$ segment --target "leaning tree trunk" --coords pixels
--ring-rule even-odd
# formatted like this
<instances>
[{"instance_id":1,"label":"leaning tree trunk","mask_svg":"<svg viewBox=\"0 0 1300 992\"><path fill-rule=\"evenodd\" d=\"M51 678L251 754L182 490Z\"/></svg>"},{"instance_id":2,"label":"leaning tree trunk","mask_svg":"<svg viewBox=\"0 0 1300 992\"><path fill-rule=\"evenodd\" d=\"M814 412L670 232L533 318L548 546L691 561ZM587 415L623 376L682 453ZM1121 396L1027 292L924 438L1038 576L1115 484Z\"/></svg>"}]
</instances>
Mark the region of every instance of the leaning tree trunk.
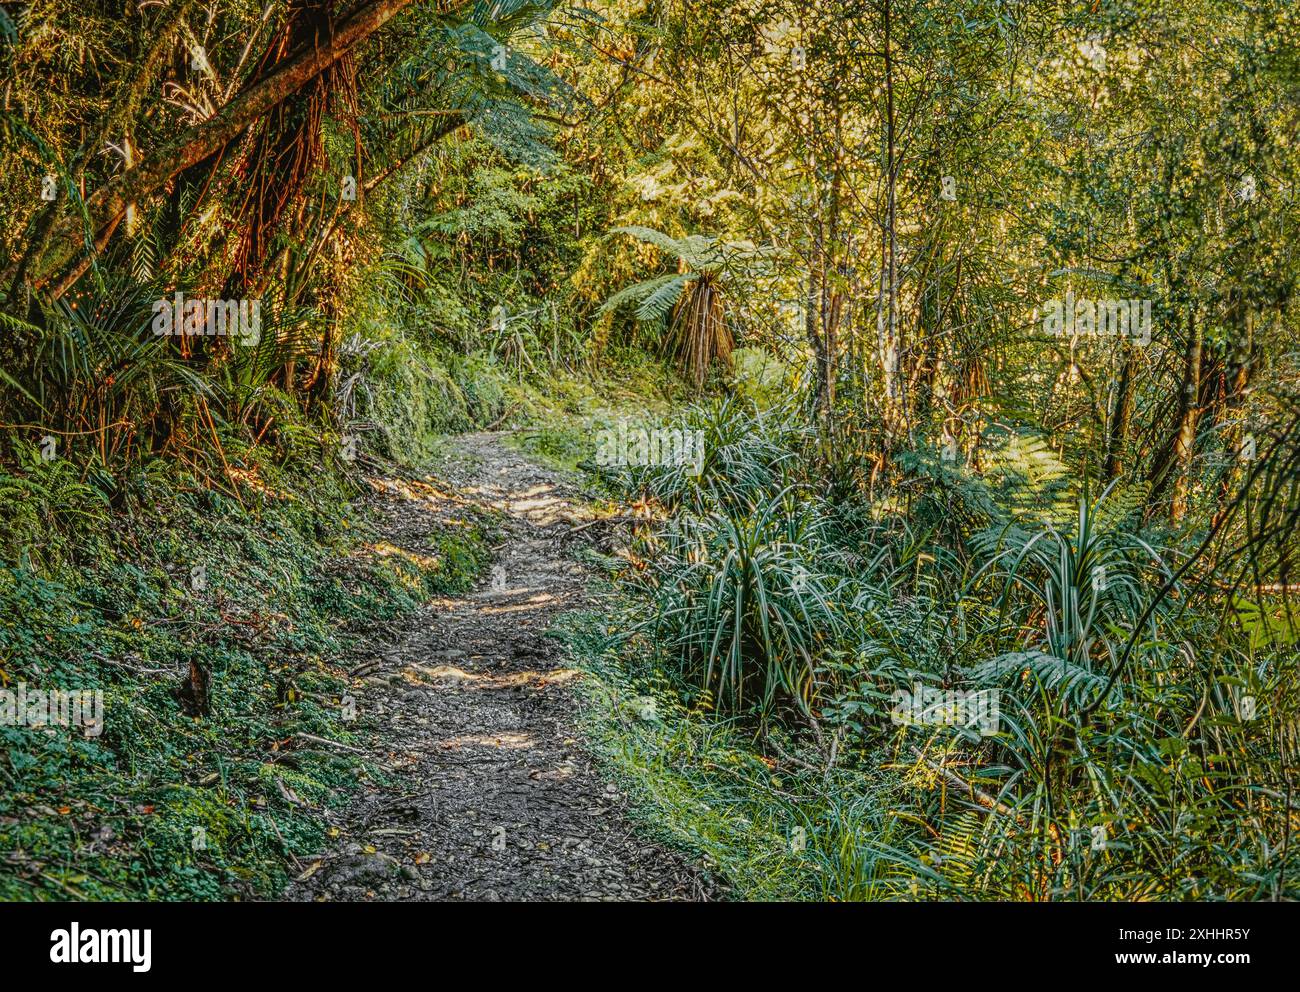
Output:
<instances>
[{"instance_id":1,"label":"leaning tree trunk","mask_svg":"<svg viewBox=\"0 0 1300 992\"><path fill-rule=\"evenodd\" d=\"M51 232L51 251L34 266L33 286L47 289L53 299L63 295L91 265L93 257L107 242L129 204L143 200L159 191L171 178L225 147L248 127L336 63L415 0L369 0L339 22L326 42L305 47L283 61L274 71L245 90L209 119L188 129L134 167L119 174L86 199L85 208L95 253L82 251L85 241L82 216L69 212L58 219ZM467 0L451 0L439 6L462 7ZM12 279L12 270L0 283Z\"/></svg>"}]
</instances>

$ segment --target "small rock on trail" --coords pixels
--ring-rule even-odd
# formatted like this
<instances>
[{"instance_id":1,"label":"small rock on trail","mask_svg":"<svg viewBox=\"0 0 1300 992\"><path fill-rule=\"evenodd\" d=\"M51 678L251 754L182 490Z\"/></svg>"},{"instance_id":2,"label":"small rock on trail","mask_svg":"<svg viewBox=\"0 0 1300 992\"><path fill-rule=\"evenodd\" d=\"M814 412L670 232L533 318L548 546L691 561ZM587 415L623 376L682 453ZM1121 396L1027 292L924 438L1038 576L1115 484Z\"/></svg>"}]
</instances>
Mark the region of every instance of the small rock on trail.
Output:
<instances>
[{"instance_id":1,"label":"small rock on trail","mask_svg":"<svg viewBox=\"0 0 1300 992\"><path fill-rule=\"evenodd\" d=\"M452 498L412 499L410 488L394 480L371 480L381 497L387 540L401 547L416 546L444 515L463 512L464 503L495 507L506 515L495 563L477 590L460 598L434 600L411 621L395 646L378 650L367 666L367 686L355 692L359 708L378 719L366 747L368 759L391 769L387 789L370 783L349 808L332 818L339 831L335 848L314 859L285 893L285 899L413 901L438 900L689 900L709 897L707 882L682 856L637 836L624 814L625 801L615 788L602 782L580 740L574 684L580 674L566 667L561 645L543 635L557 615L582 605L586 575L567 550L565 540L583 513L574 493L552 473L503 446L503 434L479 433L456 438L458 458L440 477Z\"/></svg>"}]
</instances>

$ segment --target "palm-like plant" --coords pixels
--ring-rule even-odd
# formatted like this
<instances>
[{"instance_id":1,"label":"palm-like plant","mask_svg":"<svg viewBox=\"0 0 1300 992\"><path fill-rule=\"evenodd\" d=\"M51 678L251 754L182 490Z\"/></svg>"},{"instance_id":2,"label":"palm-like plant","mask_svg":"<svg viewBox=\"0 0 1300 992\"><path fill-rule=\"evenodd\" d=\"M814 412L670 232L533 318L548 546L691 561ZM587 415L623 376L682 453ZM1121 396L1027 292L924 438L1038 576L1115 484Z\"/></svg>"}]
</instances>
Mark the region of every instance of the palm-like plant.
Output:
<instances>
[{"instance_id":1,"label":"palm-like plant","mask_svg":"<svg viewBox=\"0 0 1300 992\"><path fill-rule=\"evenodd\" d=\"M824 520L808 494L787 490L737 516L717 513L698 521L688 517L659 536L651 570L644 578L650 588L652 613L640 626L679 660L684 675L726 710L741 711L757 694L759 710L767 712L778 702L792 703L807 713L815 694L814 678L819 657L834 641L844 625L832 602L839 583L819 569L819 560L827 551Z\"/></svg>"},{"instance_id":2,"label":"palm-like plant","mask_svg":"<svg viewBox=\"0 0 1300 992\"><path fill-rule=\"evenodd\" d=\"M1017 668L1041 655L1064 671L1072 668L1089 674L1094 668L1093 656L1099 649L1108 655L1112 667L1118 660L1117 646L1107 635L1117 631L1130 632L1145 603L1144 589L1149 587L1143 565L1151 565L1164 580L1170 574L1160 553L1139 535L1128 533L1107 518L1105 504L1114 491L1113 485L1094 504L1085 496L1079 501L1077 523L1073 533L1062 533L1050 522L1034 533L1013 524L975 536L976 549L991 556L987 565L974 577L976 583L989 573L997 575L1004 586L998 602L1005 613L1017 591L1029 595L1042 619L1044 635L1039 650L993 660L1003 667Z\"/></svg>"},{"instance_id":3,"label":"palm-like plant","mask_svg":"<svg viewBox=\"0 0 1300 992\"><path fill-rule=\"evenodd\" d=\"M42 308L38 324L0 313L0 323L22 342L22 356L0 374L20 391L13 412L66 439L62 451L73 445L90 447L103 463L146 445L163 405L180 392L189 391L211 398L209 383L169 348L169 340L151 333L152 302L163 294L156 288L120 277L70 300L66 298Z\"/></svg>"},{"instance_id":4,"label":"palm-like plant","mask_svg":"<svg viewBox=\"0 0 1300 992\"><path fill-rule=\"evenodd\" d=\"M749 400L735 394L692 406L668 425L685 432L697 432L701 436L703 459L697 475L693 465L675 464L636 467L629 470L628 489L633 493L652 497L671 510L702 514L743 510L770 496L788 484L798 469L798 447L814 438L808 427L785 415L783 410L758 411Z\"/></svg>"},{"instance_id":5,"label":"palm-like plant","mask_svg":"<svg viewBox=\"0 0 1300 992\"><path fill-rule=\"evenodd\" d=\"M734 242L697 234L677 239L654 229L638 226L615 227L611 234L627 234L678 258L678 272L652 278L622 289L609 298L601 308L602 313L633 303L637 319L645 323L661 321L671 313L668 348L698 387L702 386L710 365L716 360L728 363L735 343L727 318L726 289L741 267L768 253L747 240Z\"/></svg>"}]
</instances>

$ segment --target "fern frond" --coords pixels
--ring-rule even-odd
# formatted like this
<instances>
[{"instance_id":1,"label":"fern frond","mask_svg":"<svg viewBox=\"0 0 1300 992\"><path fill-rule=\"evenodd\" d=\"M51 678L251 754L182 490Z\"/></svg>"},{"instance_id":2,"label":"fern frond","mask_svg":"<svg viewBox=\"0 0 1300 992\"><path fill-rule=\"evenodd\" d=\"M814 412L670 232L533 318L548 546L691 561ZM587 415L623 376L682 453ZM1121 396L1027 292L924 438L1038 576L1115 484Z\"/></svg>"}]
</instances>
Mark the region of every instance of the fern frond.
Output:
<instances>
[{"instance_id":1,"label":"fern frond","mask_svg":"<svg viewBox=\"0 0 1300 992\"><path fill-rule=\"evenodd\" d=\"M644 242L655 246L666 252L678 257L684 257L689 250L683 241L674 238L657 230L642 226L631 225L612 228L610 234L625 234Z\"/></svg>"},{"instance_id":2,"label":"fern frond","mask_svg":"<svg viewBox=\"0 0 1300 992\"><path fill-rule=\"evenodd\" d=\"M1106 686L1107 676L1095 672L1083 666L1040 651L1025 651L1003 654L981 663L970 671L971 678L978 684L1007 686L1028 674L1046 690L1060 693L1076 701L1090 700Z\"/></svg>"},{"instance_id":3,"label":"fern frond","mask_svg":"<svg viewBox=\"0 0 1300 992\"><path fill-rule=\"evenodd\" d=\"M643 322L652 322L662 319L679 300L686 285L698 277L695 273L686 273L674 277L644 298L637 310L637 319Z\"/></svg>"},{"instance_id":4,"label":"fern frond","mask_svg":"<svg viewBox=\"0 0 1300 992\"><path fill-rule=\"evenodd\" d=\"M635 302L639 305L645 299L663 287L677 281L682 277L678 274L669 274L641 282L625 288L610 296L600 308L597 314L603 314L611 312L626 304Z\"/></svg>"}]
</instances>

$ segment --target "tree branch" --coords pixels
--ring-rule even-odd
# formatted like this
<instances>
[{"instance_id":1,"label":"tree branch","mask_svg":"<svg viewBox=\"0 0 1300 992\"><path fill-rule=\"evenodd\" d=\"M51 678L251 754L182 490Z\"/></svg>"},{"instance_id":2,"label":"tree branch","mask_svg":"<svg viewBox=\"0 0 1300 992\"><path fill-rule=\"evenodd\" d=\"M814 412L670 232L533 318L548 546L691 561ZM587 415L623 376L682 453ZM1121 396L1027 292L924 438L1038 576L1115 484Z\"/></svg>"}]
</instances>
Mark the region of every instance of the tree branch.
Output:
<instances>
[{"instance_id":1,"label":"tree branch","mask_svg":"<svg viewBox=\"0 0 1300 992\"><path fill-rule=\"evenodd\" d=\"M129 204L154 194L174 176L210 156L236 138L247 126L278 105L377 31L416 0L368 0L341 21L326 45L307 46L263 79L242 92L207 121L190 128L135 167L114 177L87 200L86 207L94 229L93 243L98 243L105 229L113 225ZM65 246L56 258L40 267L40 274L33 282L37 289L55 282L56 295L66 291L91 263L94 253L77 254L85 241L78 230L80 225L76 216L66 216L57 223L52 240ZM468 0L436 0L440 12L448 13L464 5Z\"/></svg>"}]
</instances>

